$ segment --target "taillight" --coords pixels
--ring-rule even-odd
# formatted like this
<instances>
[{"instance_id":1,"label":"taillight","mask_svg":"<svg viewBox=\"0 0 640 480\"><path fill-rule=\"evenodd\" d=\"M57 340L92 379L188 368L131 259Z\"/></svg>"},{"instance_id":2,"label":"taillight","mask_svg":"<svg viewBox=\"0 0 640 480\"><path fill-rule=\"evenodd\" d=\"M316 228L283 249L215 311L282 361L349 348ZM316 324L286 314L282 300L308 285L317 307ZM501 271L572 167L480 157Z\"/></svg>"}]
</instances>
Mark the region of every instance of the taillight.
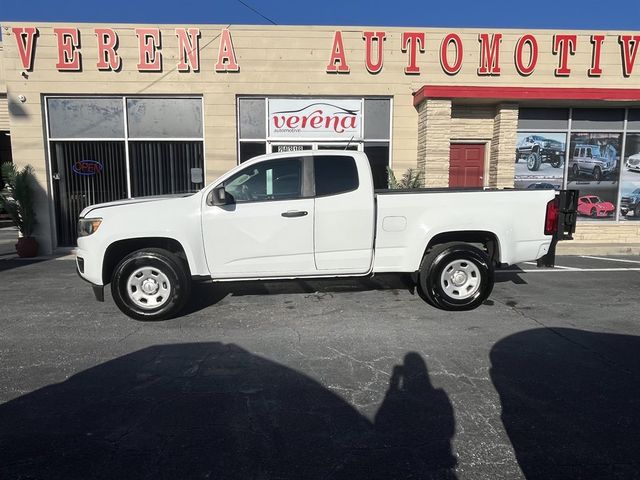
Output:
<instances>
[{"instance_id":1,"label":"taillight","mask_svg":"<svg viewBox=\"0 0 640 480\"><path fill-rule=\"evenodd\" d=\"M546 235L553 235L557 233L558 226L559 204L559 197L557 196L551 200L547 203L544 233Z\"/></svg>"}]
</instances>

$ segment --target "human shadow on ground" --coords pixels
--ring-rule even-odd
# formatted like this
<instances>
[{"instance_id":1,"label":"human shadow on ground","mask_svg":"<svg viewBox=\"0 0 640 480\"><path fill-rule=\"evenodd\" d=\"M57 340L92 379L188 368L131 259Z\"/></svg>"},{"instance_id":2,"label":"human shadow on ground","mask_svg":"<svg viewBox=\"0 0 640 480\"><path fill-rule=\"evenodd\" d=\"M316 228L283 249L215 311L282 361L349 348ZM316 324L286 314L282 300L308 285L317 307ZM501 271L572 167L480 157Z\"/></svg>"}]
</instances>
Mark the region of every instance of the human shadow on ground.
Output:
<instances>
[{"instance_id":1,"label":"human shadow on ground","mask_svg":"<svg viewBox=\"0 0 640 480\"><path fill-rule=\"evenodd\" d=\"M454 422L452 407L444 391L432 388L424 361L417 353L408 353L402 366L395 366L389 390L374 423L318 382L292 369L253 354L233 344L193 343L149 347L75 374L66 381L39 389L0 406L0 478L7 480L32 478L61 479L177 479L213 478L246 479L453 479L456 461L451 451Z\"/></svg>"},{"instance_id":2,"label":"human shadow on ground","mask_svg":"<svg viewBox=\"0 0 640 480\"><path fill-rule=\"evenodd\" d=\"M499 394L502 405L502 419L522 470L528 479L640 479L640 343L640 337L587 331L567 328L526 330L507 337L497 343L491 350L491 378Z\"/></svg>"}]
</instances>

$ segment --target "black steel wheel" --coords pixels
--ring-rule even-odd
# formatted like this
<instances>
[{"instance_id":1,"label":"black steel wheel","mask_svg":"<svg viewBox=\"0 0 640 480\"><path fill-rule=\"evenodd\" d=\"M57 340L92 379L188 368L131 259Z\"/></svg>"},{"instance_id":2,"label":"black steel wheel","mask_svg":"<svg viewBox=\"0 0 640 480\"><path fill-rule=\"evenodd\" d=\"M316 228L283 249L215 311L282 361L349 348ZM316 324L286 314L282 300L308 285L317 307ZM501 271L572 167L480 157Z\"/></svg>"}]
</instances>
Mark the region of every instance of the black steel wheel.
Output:
<instances>
[{"instance_id":1,"label":"black steel wheel","mask_svg":"<svg viewBox=\"0 0 640 480\"><path fill-rule=\"evenodd\" d=\"M443 310L458 311L475 309L489 297L494 285L494 266L485 252L471 245L463 243L450 243L436 246L424 257L420 267L419 276L419 285L421 296L431 304Z\"/></svg>"},{"instance_id":2,"label":"black steel wheel","mask_svg":"<svg viewBox=\"0 0 640 480\"><path fill-rule=\"evenodd\" d=\"M160 320L170 318L179 312L187 300L190 292L190 279L187 271L180 259L173 254L163 249L149 248L133 252L120 261L114 271L111 282L111 289L114 300L119 309L128 316L136 320L149 321Z\"/></svg>"}]
</instances>

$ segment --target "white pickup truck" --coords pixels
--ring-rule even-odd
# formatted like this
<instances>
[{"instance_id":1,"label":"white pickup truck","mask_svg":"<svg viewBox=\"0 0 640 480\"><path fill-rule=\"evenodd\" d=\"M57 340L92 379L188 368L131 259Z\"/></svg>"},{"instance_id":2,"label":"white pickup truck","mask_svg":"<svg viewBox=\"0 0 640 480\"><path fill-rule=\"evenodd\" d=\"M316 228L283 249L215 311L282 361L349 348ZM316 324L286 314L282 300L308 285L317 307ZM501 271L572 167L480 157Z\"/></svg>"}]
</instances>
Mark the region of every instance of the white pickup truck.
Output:
<instances>
[{"instance_id":1,"label":"white pickup truck","mask_svg":"<svg viewBox=\"0 0 640 480\"><path fill-rule=\"evenodd\" d=\"M553 263L556 241L570 237L575 227L575 191L531 190L374 190L369 161L363 152L325 150L262 155L241 164L199 192L180 196L131 199L86 207L81 213L78 226L77 268L80 276L92 284L97 300L104 301L104 286L109 283L115 303L126 315L139 320L158 320L176 315L187 301L192 280L224 281L362 276L385 272L411 273L422 297L436 307L449 310L468 310L479 306L492 292L495 267L533 260L549 265Z\"/></svg>"}]
</instances>

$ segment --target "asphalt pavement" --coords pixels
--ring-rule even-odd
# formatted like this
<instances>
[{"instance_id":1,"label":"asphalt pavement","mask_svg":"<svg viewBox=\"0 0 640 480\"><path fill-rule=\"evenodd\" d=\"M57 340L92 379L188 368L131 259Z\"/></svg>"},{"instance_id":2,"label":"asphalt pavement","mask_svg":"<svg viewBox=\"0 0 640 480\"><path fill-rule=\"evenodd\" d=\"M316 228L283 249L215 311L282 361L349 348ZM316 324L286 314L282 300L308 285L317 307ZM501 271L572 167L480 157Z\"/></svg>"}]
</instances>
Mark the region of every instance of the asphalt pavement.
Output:
<instances>
[{"instance_id":1,"label":"asphalt pavement","mask_svg":"<svg viewBox=\"0 0 640 480\"><path fill-rule=\"evenodd\" d=\"M402 276L384 276L358 280L267 282L197 286L185 315L155 324L132 321L117 310L108 291L105 303L97 303L68 258L31 261L0 257L0 479L313 479L395 479L426 478L449 479L640 479L640 319L638 315L640 257L559 257L557 268L540 270L528 263L500 271L491 299L475 311L458 313L438 311L424 303Z\"/></svg>"}]
</instances>

